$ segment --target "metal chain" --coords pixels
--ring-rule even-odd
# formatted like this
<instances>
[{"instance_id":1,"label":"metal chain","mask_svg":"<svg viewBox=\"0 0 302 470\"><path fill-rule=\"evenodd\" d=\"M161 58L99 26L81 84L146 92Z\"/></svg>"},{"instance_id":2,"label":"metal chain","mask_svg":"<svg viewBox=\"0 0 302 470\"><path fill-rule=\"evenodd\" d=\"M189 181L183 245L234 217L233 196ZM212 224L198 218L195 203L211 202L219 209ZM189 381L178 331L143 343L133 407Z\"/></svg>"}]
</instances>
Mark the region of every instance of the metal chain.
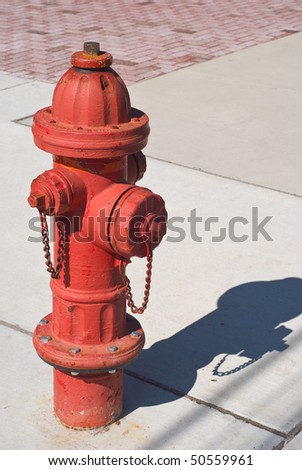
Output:
<instances>
[{"instance_id":1,"label":"metal chain","mask_svg":"<svg viewBox=\"0 0 302 470\"><path fill-rule=\"evenodd\" d=\"M127 303L133 314L142 314L146 310L149 300L151 285L152 268L153 256L152 250L150 248L147 258L147 265L145 283L145 287L143 301L141 307L137 307L134 302L129 278L125 275L123 276L126 287L126 295Z\"/></svg>"},{"instance_id":2,"label":"metal chain","mask_svg":"<svg viewBox=\"0 0 302 470\"><path fill-rule=\"evenodd\" d=\"M248 361L247 361L239 366L236 367L227 371L219 371L219 369L224 362L225 362L227 357L229 357L227 353L219 362L214 368L212 372L214 376L221 376L219 377L230 375L240 371L241 370L245 368L259 360L262 356L259 356Z\"/></svg>"},{"instance_id":3,"label":"metal chain","mask_svg":"<svg viewBox=\"0 0 302 470\"><path fill-rule=\"evenodd\" d=\"M47 271L50 272L52 278L58 279L63 266L65 255L64 251L65 241L64 227L63 230L58 222L58 235L59 233L58 247L57 266L54 268L51 258L49 240L49 231L45 213L40 212L41 229L43 248L45 254L44 256L46 260ZM149 300L151 285L153 254L150 248L147 257L147 266L145 282L145 287L143 301L141 307L137 307L134 302L129 278L125 275L123 276L126 287L126 297L128 305L133 314L141 314L146 310Z\"/></svg>"},{"instance_id":4,"label":"metal chain","mask_svg":"<svg viewBox=\"0 0 302 470\"><path fill-rule=\"evenodd\" d=\"M45 254L44 256L46 260L47 271L50 273L52 278L58 279L63 266L65 255L65 250L64 252L65 244L65 233L64 229L63 224L59 222L57 224L59 237L58 242L58 246L57 265L55 269L54 267L51 258L49 239L49 231L46 216L46 214L40 211L41 229L43 248Z\"/></svg>"}]
</instances>

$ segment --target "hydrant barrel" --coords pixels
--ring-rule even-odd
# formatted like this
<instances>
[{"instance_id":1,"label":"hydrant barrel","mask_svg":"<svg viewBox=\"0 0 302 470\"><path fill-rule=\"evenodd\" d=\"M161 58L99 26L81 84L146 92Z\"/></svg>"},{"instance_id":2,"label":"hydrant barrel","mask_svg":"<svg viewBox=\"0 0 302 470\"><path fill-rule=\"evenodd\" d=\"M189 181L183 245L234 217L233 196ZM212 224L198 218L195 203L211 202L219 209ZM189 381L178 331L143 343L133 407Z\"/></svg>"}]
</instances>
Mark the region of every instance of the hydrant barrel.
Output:
<instances>
[{"instance_id":1,"label":"hydrant barrel","mask_svg":"<svg viewBox=\"0 0 302 470\"><path fill-rule=\"evenodd\" d=\"M52 312L43 316L34 331L33 342L39 356L54 368L54 413L65 426L76 428L93 428L110 424L121 416L123 399L123 368L137 357L143 348L145 339L143 330L138 320L130 313L141 313L146 309L149 298L153 252L165 235L167 215L163 199L149 190L135 185L146 171L146 160L141 150L146 145L149 132L148 117L142 112L131 107L128 91L122 79L111 69L112 55L99 50L98 42L84 43L84 50L72 55L72 66L60 79L54 91L52 105L36 112L32 129L36 146L53 154L53 168L44 172L33 181L28 201L31 206L38 209L41 217L42 239L47 269L50 273L53 298ZM133 256L147 257L147 279L142 307L135 306L125 268ZM47 214L53 217L55 240L52 258L47 219ZM126 303L131 311L126 312Z\"/></svg>"},{"instance_id":2,"label":"hydrant barrel","mask_svg":"<svg viewBox=\"0 0 302 470\"><path fill-rule=\"evenodd\" d=\"M88 375L74 376L54 369L54 412L60 422L68 427L77 428L95 428L107 425L117 420L120 416L122 412L123 402L123 370L121 369L95 376Z\"/></svg>"}]
</instances>

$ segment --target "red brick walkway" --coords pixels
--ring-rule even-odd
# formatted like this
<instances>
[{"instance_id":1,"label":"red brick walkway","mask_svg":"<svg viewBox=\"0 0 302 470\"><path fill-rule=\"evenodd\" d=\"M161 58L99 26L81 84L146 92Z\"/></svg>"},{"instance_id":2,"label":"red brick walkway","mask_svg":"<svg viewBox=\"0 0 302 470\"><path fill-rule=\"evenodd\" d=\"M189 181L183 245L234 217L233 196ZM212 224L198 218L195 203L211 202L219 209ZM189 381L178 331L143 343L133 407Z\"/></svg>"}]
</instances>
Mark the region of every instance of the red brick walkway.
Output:
<instances>
[{"instance_id":1,"label":"red brick walkway","mask_svg":"<svg viewBox=\"0 0 302 470\"><path fill-rule=\"evenodd\" d=\"M302 30L302 0L185 0L181 1L169 0L32 0L10 0L7 5L3 3L0 7L0 69L15 75L44 81L55 82L66 68L71 53L81 49L84 40L96 40L101 42L101 48L112 53L114 57L114 67L122 76L128 85L132 83L147 79L200 62Z\"/></svg>"}]
</instances>

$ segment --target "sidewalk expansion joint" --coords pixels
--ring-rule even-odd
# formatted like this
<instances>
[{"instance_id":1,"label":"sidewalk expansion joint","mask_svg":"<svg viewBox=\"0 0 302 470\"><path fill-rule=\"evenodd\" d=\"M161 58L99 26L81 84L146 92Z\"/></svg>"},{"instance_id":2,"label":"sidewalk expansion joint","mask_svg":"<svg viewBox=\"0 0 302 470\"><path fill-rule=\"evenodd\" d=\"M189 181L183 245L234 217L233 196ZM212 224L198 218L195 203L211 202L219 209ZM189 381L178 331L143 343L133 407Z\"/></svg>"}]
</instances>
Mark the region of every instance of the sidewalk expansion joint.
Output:
<instances>
[{"instance_id":1,"label":"sidewalk expansion joint","mask_svg":"<svg viewBox=\"0 0 302 470\"><path fill-rule=\"evenodd\" d=\"M30 81L26 81L18 84L13 85L3 88L0 89L0 92L4 91L18 87L22 86L26 84L30 83Z\"/></svg>"},{"instance_id":2,"label":"sidewalk expansion joint","mask_svg":"<svg viewBox=\"0 0 302 470\"><path fill-rule=\"evenodd\" d=\"M0 320L0 325L4 326L4 327L12 329L17 332L22 333L29 336L32 336L33 334L32 332L28 330L23 328L20 326L19 325L10 323L3 320Z\"/></svg>"},{"instance_id":3,"label":"sidewalk expansion joint","mask_svg":"<svg viewBox=\"0 0 302 470\"><path fill-rule=\"evenodd\" d=\"M302 198L302 195L285 191L254 183L239 179L228 176L222 175L218 173L213 172L197 167L193 167L174 162L149 155L146 155L146 157L154 160L166 163L177 166L182 168L186 168L191 170L217 177L232 181L235 181L243 184L268 190L283 194L289 195L295 197Z\"/></svg>"},{"instance_id":4,"label":"sidewalk expansion joint","mask_svg":"<svg viewBox=\"0 0 302 470\"><path fill-rule=\"evenodd\" d=\"M286 445L296 437L302 430L302 421L301 421L288 432L287 437L280 442L280 443L275 446L274 446L272 450L282 450L284 447Z\"/></svg>"},{"instance_id":5,"label":"sidewalk expansion joint","mask_svg":"<svg viewBox=\"0 0 302 470\"><path fill-rule=\"evenodd\" d=\"M270 427L253 420L245 417L234 412L209 402L196 398L190 395L184 393L174 388L151 379L134 372L125 369L124 371L126 375L128 375L141 381L157 387L163 390L173 394L181 398L185 398L199 405L203 405L214 410L227 415L231 416L236 419L245 423L261 429L268 432L281 437L286 440L290 438L290 433L286 433Z\"/></svg>"},{"instance_id":6,"label":"sidewalk expansion joint","mask_svg":"<svg viewBox=\"0 0 302 470\"><path fill-rule=\"evenodd\" d=\"M11 122L18 124L28 127L30 127L32 126L33 118L34 115L32 114L29 115L21 118L15 119ZM29 121L31 122L28 122Z\"/></svg>"}]
</instances>

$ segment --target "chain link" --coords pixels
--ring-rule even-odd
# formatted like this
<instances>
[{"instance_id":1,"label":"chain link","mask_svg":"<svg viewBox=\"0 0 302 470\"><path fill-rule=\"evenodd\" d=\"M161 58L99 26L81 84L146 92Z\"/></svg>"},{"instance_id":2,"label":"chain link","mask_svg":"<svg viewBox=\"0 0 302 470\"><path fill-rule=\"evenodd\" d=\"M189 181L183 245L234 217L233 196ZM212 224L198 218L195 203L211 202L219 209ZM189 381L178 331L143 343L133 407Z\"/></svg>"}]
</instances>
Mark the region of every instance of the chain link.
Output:
<instances>
[{"instance_id":1,"label":"chain link","mask_svg":"<svg viewBox=\"0 0 302 470\"><path fill-rule=\"evenodd\" d=\"M240 371L249 366L257 361L262 357L260 356L259 356L248 361L232 369L225 371L218 371L221 366L226 360L228 356L228 354L226 354L219 362L214 368L212 372L214 376L218 376L220 377L230 375Z\"/></svg>"},{"instance_id":2,"label":"chain link","mask_svg":"<svg viewBox=\"0 0 302 470\"><path fill-rule=\"evenodd\" d=\"M143 301L141 307L137 307L134 302L129 278L125 275L123 276L126 287L126 295L127 303L133 314L143 314L147 307L149 300L151 285L152 267L153 257L153 253L150 247L147 257L147 265L145 283L145 287Z\"/></svg>"},{"instance_id":3,"label":"chain link","mask_svg":"<svg viewBox=\"0 0 302 470\"><path fill-rule=\"evenodd\" d=\"M49 236L49 231L46 216L46 214L40 211L41 229L43 248L45 254L44 256L46 260L47 271L50 273L51 277L55 279L59 279L59 275L62 269L64 261L65 255L65 232L64 227L62 222L57 222L58 232L59 237L58 242L57 265L55 269L51 260Z\"/></svg>"}]
</instances>

